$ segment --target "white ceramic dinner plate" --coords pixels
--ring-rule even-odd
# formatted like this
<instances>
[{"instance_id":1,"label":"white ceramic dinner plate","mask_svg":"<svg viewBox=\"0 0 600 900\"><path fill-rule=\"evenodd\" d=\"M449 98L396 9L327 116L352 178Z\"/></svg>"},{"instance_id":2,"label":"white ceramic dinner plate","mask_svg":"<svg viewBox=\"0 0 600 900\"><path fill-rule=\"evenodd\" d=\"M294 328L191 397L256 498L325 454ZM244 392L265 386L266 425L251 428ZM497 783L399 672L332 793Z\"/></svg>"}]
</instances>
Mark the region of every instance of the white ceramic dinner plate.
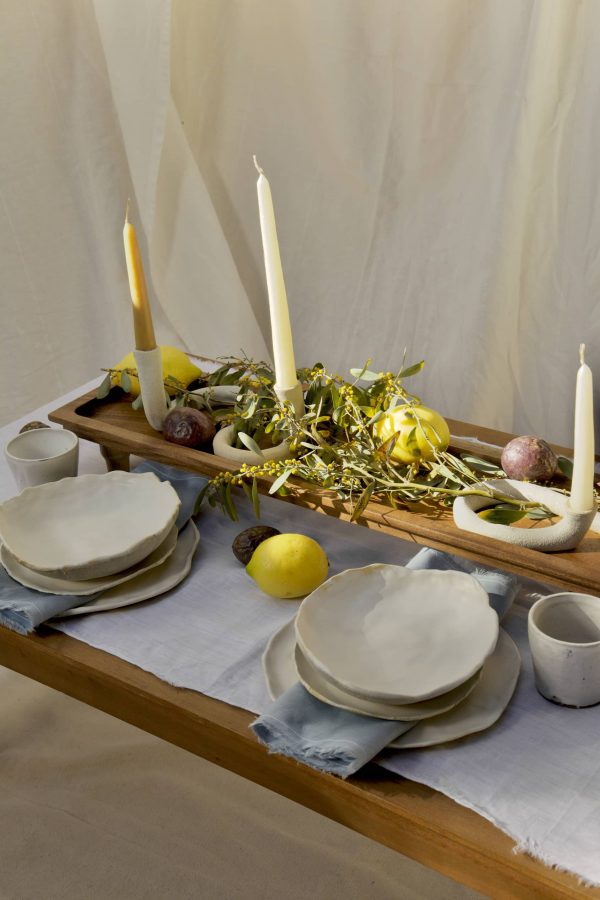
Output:
<instances>
[{"instance_id":1,"label":"white ceramic dinner plate","mask_svg":"<svg viewBox=\"0 0 600 900\"><path fill-rule=\"evenodd\" d=\"M179 497L170 483L161 481L152 473L112 472L79 476L24 489L18 496L0 504L0 539L8 548L14 558L22 564L41 573L68 579L86 580L116 573L132 566L150 554L163 540L174 524L180 507Z\"/></svg>"},{"instance_id":2,"label":"white ceramic dinner plate","mask_svg":"<svg viewBox=\"0 0 600 900\"><path fill-rule=\"evenodd\" d=\"M449 711L440 715L416 722L414 726L389 745L393 749L414 749L453 741L484 730L492 726L500 717L508 705L517 683L520 669L520 655L514 642L504 630L500 629L499 637L494 651L484 663L480 679L468 697ZM275 633L269 642L263 656L263 668L269 694L273 701L298 681L294 658L295 640L292 621Z\"/></svg>"},{"instance_id":3,"label":"white ceramic dinner plate","mask_svg":"<svg viewBox=\"0 0 600 900\"><path fill-rule=\"evenodd\" d=\"M480 678L481 670L461 685L446 694L414 704L392 704L366 700L348 693L334 685L305 658L297 643L294 652L294 661L298 679L311 694L323 702L344 710L387 720L410 721L417 721L439 715L451 709L466 698L474 689Z\"/></svg>"},{"instance_id":4,"label":"white ceramic dinner plate","mask_svg":"<svg viewBox=\"0 0 600 900\"><path fill-rule=\"evenodd\" d=\"M195 551L199 541L199 532L191 520L180 532L174 552L158 567L141 574L129 582L120 584L86 603L63 612L54 618L64 618L93 613L108 611L136 604L167 592L181 582L189 573Z\"/></svg>"},{"instance_id":5,"label":"white ceramic dinner plate","mask_svg":"<svg viewBox=\"0 0 600 900\"><path fill-rule=\"evenodd\" d=\"M10 576L26 587L45 593L80 596L92 595L112 588L162 564L174 551L178 538L177 526L173 525L164 540L154 551L141 561L121 572L100 578L85 580L69 580L43 574L28 568L15 559L5 545L0 546L0 561Z\"/></svg>"},{"instance_id":6,"label":"white ceramic dinner plate","mask_svg":"<svg viewBox=\"0 0 600 900\"><path fill-rule=\"evenodd\" d=\"M302 601L295 621L296 639L306 659L331 682L346 692L370 701L412 704L444 694L471 678L493 651L498 637L498 617L489 604L487 593L472 575L456 571L414 570L387 564L374 564L363 568L349 569L329 579Z\"/></svg>"}]
</instances>

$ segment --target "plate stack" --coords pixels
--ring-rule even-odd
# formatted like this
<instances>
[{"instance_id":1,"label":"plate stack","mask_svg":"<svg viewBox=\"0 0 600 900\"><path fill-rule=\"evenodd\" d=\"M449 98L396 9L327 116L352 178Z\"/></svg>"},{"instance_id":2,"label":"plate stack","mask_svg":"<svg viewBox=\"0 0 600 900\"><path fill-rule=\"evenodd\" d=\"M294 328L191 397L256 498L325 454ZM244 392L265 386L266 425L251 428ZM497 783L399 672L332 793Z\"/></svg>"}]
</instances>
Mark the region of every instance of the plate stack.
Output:
<instances>
[{"instance_id":1,"label":"plate stack","mask_svg":"<svg viewBox=\"0 0 600 900\"><path fill-rule=\"evenodd\" d=\"M510 700L518 677L521 657L509 636L499 629L498 619L483 588L472 576L455 571L411 570L398 566L378 564L359 569L350 569L328 580L302 602L295 621L272 638L264 658L268 686L274 698L298 679L313 696L330 705L372 717L416 723L413 727L391 746L406 747L424 746L482 730L495 722Z\"/></svg>"},{"instance_id":2,"label":"plate stack","mask_svg":"<svg viewBox=\"0 0 600 900\"><path fill-rule=\"evenodd\" d=\"M25 586L43 593L79 596L99 595L60 614L66 616L125 606L160 594L177 584L189 571L193 554L198 542L198 533L191 520L179 534L176 524L180 503L177 493L168 482L161 482L153 473L137 474L115 471L101 475L84 475L25 489L16 497L0 505L0 560L10 576Z\"/></svg>"}]
</instances>

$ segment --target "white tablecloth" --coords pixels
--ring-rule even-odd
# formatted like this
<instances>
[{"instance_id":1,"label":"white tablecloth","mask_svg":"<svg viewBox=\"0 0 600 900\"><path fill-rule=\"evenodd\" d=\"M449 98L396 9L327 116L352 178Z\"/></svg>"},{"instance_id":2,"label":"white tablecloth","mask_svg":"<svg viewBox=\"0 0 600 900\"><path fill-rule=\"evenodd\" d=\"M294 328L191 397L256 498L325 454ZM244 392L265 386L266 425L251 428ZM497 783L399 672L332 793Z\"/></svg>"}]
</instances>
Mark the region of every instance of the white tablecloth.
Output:
<instances>
[{"instance_id":1,"label":"white tablecloth","mask_svg":"<svg viewBox=\"0 0 600 900\"><path fill-rule=\"evenodd\" d=\"M524 666L515 697L501 721L488 732L445 747L387 754L379 762L394 772L433 787L488 818L512 836L520 847L551 864L570 870L591 883L600 884L600 707L580 711L560 708L542 699L534 689L526 635L526 611L533 598L553 589L523 579L516 605L504 624L521 648ZM56 623L60 630L133 663L175 685L187 687L258 713L269 703L261 669L261 656L269 636L295 613L299 602L270 600L257 589L230 551L234 534L254 521L251 511L240 501L240 523L232 523L221 513L206 507L199 520L201 543L190 578L168 595L131 608ZM262 521L288 531L302 531L321 541L331 562L331 572L376 561L404 563L416 552L416 544L314 513L271 498L262 499ZM97 452L83 444L81 471L100 470ZM5 497L14 491L3 472L0 489Z\"/></svg>"}]
</instances>

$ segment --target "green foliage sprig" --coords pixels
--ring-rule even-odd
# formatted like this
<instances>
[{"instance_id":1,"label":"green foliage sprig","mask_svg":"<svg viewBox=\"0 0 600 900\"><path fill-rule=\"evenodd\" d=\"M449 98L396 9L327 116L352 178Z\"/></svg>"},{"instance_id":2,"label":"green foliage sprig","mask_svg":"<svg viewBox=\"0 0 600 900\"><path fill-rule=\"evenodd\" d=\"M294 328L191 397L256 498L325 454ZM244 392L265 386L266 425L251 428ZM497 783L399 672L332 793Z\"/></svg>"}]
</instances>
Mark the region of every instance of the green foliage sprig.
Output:
<instances>
[{"instance_id":1,"label":"green foliage sprig","mask_svg":"<svg viewBox=\"0 0 600 900\"><path fill-rule=\"evenodd\" d=\"M351 381L329 371L319 362L309 369L298 369L298 376L304 387L306 413L298 419L291 405L280 403L274 389L274 373L268 364L228 357L223 363L221 373L236 379L241 388L237 403L229 418L236 430L239 445L261 452L259 448L288 441L291 456L283 460L266 460L255 465L242 465L237 473L222 472L209 482L204 493L210 505L219 505L232 517L236 517L233 488L240 485L251 497L258 514L257 478L273 478L269 493L286 493L288 479L295 477L330 492L351 505L353 521L360 517L372 498L395 508L426 501L450 508L455 497L470 494L489 497L491 509L485 512L488 519L509 524L527 515L537 519L549 518L551 513L539 504L519 502L481 484L482 477L504 478L504 472L494 464L469 454L457 455L449 451L439 451L431 444L434 458L406 465L399 463L392 457L396 436L383 443L375 436L373 428L395 405L408 404L414 408L420 405L420 399L405 388L405 380L421 371L425 362L403 367L397 372L373 372L368 365L350 371ZM422 427L415 412L416 428Z\"/></svg>"},{"instance_id":2,"label":"green foliage sprig","mask_svg":"<svg viewBox=\"0 0 600 900\"><path fill-rule=\"evenodd\" d=\"M406 389L405 381L423 370L424 360L408 366L403 363L398 372L376 372L370 369L371 360L361 369L350 369L351 381L327 370L321 362L297 372L304 389L305 414L298 419L290 404L282 404L274 391L275 377L271 365L244 357L222 357L216 360L195 356L218 366L187 387L170 376L164 382L170 407L189 406L208 409L219 425L234 425L233 445L262 455L262 449L287 441L291 452L287 460L266 460L255 465L243 464L237 472L222 472L210 480L197 501L197 509L204 499L237 520L234 487L242 487L259 517L258 479L271 478L270 494L284 494L289 490L288 479L297 477L351 504L353 521L361 516L370 500L378 500L394 508L408 508L417 502L450 508L456 496L473 495L488 497L491 506L480 513L486 520L508 525L526 516L539 521L553 517L550 511L536 503L520 502L480 483L487 478L504 478L504 472L494 463L468 453L458 455L448 450L440 451L430 442L433 458L403 465L392 457L397 435L382 443L374 434L374 427L392 407L402 404L418 407L421 399ZM98 399L106 396L118 375L124 390L129 390L136 370L105 369L106 375L97 392ZM201 395L193 392L198 386L209 388L233 384L240 388L234 406L221 406L208 391ZM566 477L570 477L570 461L559 457L559 464ZM138 395L131 405L140 409L143 403ZM417 413L415 429L421 427Z\"/></svg>"}]
</instances>

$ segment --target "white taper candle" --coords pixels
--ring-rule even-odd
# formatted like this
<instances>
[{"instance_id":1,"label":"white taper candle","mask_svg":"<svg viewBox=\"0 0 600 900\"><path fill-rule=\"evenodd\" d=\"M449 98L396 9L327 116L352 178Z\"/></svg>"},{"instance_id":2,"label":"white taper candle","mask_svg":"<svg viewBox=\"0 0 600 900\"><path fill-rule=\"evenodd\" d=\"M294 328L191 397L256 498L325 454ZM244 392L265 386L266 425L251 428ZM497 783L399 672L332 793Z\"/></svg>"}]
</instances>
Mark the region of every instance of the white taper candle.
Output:
<instances>
[{"instance_id":1,"label":"white taper candle","mask_svg":"<svg viewBox=\"0 0 600 900\"><path fill-rule=\"evenodd\" d=\"M254 155L254 162L259 174L257 189L260 221L270 313L275 370L276 386L282 389L289 389L297 385L297 379L288 304L278 242L272 197L269 183Z\"/></svg>"},{"instance_id":2,"label":"white taper candle","mask_svg":"<svg viewBox=\"0 0 600 900\"><path fill-rule=\"evenodd\" d=\"M593 393L593 381L591 369L585 362L585 344L580 344L580 367L577 375L575 405L574 444L573 470L570 503L571 511L582 514L592 509L594 505L594 467L595 463Z\"/></svg>"}]
</instances>

